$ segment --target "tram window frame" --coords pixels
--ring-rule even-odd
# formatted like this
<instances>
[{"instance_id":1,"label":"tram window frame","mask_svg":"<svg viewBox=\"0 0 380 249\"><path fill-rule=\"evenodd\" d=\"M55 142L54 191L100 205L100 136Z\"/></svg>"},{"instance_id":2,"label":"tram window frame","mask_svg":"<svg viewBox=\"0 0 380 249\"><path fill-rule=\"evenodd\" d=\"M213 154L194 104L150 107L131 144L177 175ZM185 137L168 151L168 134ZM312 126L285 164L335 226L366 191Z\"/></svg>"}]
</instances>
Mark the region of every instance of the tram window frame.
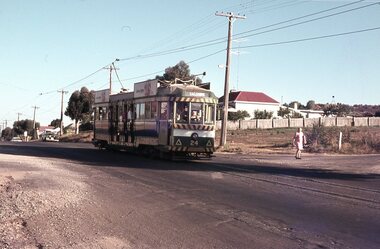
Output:
<instances>
[{"instance_id":1,"label":"tram window frame","mask_svg":"<svg viewBox=\"0 0 380 249\"><path fill-rule=\"evenodd\" d=\"M158 110L158 103L157 101L153 101L152 103L151 101L151 119L156 119L158 115L157 108Z\"/></svg>"}]
</instances>

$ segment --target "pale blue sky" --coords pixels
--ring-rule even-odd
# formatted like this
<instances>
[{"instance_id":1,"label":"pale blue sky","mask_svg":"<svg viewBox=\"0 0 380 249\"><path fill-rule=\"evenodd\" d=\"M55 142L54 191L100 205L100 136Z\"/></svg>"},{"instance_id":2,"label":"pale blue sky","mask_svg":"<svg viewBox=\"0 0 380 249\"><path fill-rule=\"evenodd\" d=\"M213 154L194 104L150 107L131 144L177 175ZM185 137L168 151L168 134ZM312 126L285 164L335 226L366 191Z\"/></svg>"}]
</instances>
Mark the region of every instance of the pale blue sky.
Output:
<instances>
[{"instance_id":1,"label":"pale blue sky","mask_svg":"<svg viewBox=\"0 0 380 249\"><path fill-rule=\"evenodd\" d=\"M235 53L232 57L230 87L238 90L263 92L280 102L299 101L304 104L309 100L314 100L318 103L329 103L335 95L335 101L348 104L380 104L380 45L380 1L351 1L245 0L209 0L185 1L171 0L149 1L105 0L89 1L83 0L41 1L0 1L0 76L1 98L0 124L7 120L10 127L17 118L17 113L22 113L20 119L33 119L33 105L39 106L35 119L44 126L60 116L60 94L55 91L63 88L70 92L65 97L65 106L72 92L85 86L91 90L98 90L108 87L108 70L98 70L118 58L126 59L116 63L123 86L133 90L133 83L154 77L156 73L182 60L189 62L192 74L207 72L203 80L211 82L211 89L219 96L223 95L224 70L217 66L225 63L226 52L215 53L226 48L226 42L221 39L227 37L227 18L214 15L216 11L229 11L246 15L247 19L234 21L233 33L238 35L233 43ZM171 54L137 59L127 59L136 56L162 52L180 48L190 48L196 44L208 45L213 40L220 42L214 45ZM367 30L375 30L327 38L268 46L255 46L260 45ZM347 6L288 22L290 20L343 5ZM120 84L113 75L115 89L120 88ZM265 27L281 22L285 23L266 28ZM97 71L93 76L78 81ZM65 124L69 124L69 119L65 117Z\"/></svg>"}]
</instances>

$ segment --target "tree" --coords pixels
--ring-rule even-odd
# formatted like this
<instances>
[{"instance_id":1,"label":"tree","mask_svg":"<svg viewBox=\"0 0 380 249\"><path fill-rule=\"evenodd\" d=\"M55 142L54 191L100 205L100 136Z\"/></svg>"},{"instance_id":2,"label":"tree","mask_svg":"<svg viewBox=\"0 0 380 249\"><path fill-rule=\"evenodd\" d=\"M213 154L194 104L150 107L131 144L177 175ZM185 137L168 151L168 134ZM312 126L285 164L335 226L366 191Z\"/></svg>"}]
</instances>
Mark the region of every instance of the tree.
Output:
<instances>
[{"instance_id":1,"label":"tree","mask_svg":"<svg viewBox=\"0 0 380 249\"><path fill-rule=\"evenodd\" d=\"M196 81L196 85L197 84L203 83L201 79L195 76L190 74L190 69L188 64L181 60L181 61L176 64L175 66L166 68L165 73L161 76L157 75L155 79L170 81L174 81L175 79L179 79L183 81L194 80Z\"/></svg>"},{"instance_id":2,"label":"tree","mask_svg":"<svg viewBox=\"0 0 380 249\"><path fill-rule=\"evenodd\" d=\"M254 118L257 119L271 119L273 116L273 112L269 111L271 112L269 112L265 110L263 111L255 110L254 114Z\"/></svg>"},{"instance_id":3,"label":"tree","mask_svg":"<svg viewBox=\"0 0 380 249\"><path fill-rule=\"evenodd\" d=\"M23 135L26 130L28 134L29 135L33 135L33 131L34 129L33 124L33 120L26 119L26 120L15 121L13 125L13 128L14 134L21 135ZM40 126L40 125L37 121L36 123L36 128L39 128Z\"/></svg>"},{"instance_id":4,"label":"tree","mask_svg":"<svg viewBox=\"0 0 380 249\"><path fill-rule=\"evenodd\" d=\"M282 117L287 118L290 116L290 109L288 107L284 108L280 107L280 108L277 113L277 115Z\"/></svg>"},{"instance_id":5,"label":"tree","mask_svg":"<svg viewBox=\"0 0 380 249\"><path fill-rule=\"evenodd\" d=\"M250 117L249 113L245 110L241 111L240 110L236 112L228 112L228 120L235 121L240 120L244 120L246 118Z\"/></svg>"},{"instance_id":6,"label":"tree","mask_svg":"<svg viewBox=\"0 0 380 249\"><path fill-rule=\"evenodd\" d=\"M73 92L69 100L68 105L65 112L65 115L70 117L71 119L75 121L75 129L77 135L78 133L78 122L83 120L87 120L90 119L92 112L92 104L94 101L94 94L87 89L86 87L82 87L80 91L77 90Z\"/></svg>"},{"instance_id":7,"label":"tree","mask_svg":"<svg viewBox=\"0 0 380 249\"><path fill-rule=\"evenodd\" d=\"M5 139L6 141L10 141L12 139L13 135L12 129L10 127L6 127L3 131L2 129L1 136L1 137Z\"/></svg>"},{"instance_id":8,"label":"tree","mask_svg":"<svg viewBox=\"0 0 380 249\"><path fill-rule=\"evenodd\" d=\"M61 120L59 119L55 119L51 121L50 126L54 126L52 127L56 128L60 127Z\"/></svg>"},{"instance_id":9,"label":"tree","mask_svg":"<svg viewBox=\"0 0 380 249\"><path fill-rule=\"evenodd\" d=\"M350 113L352 112L352 108L348 105L340 103L336 103L338 104L326 104L323 109L325 117L326 116L333 116L342 117L346 116Z\"/></svg>"},{"instance_id":10,"label":"tree","mask_svg":"<svg viewBox=\"0 0 380 249\"><path fill-rule=\"evenodd\" d=\"M316 104L314 100L309 100L306 105L306 109L313 110L314 110Z\"/></svg>"}]
</instances>

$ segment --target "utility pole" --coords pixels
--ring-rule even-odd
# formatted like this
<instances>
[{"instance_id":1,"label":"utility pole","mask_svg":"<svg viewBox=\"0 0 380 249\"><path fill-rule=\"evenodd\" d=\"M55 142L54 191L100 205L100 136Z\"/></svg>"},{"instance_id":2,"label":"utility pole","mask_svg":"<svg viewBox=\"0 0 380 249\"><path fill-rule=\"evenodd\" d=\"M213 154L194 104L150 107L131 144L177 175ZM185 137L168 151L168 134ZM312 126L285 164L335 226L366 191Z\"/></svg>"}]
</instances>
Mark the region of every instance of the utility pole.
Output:
<instances>
[{"instance_id":1,"label":"utility pole","mask_svg":"<svg viewBox=\"0 0 380 249\"><path fill-rule=\"evenodd\" d=\"M235 15L231 12L223 13L218 13L218 12L214 15L219 16L228 17L229 24L228 27L228 32L227 53L226 60L225 75L224 96L224 109L222 127L220 141L220 146L224 146L226 144L227 128L228 111L229 97L229 83L230 61L230 56L232 32L232 28L233 22L237 19L243 19L247 18L245 16Z\"/></svg>"},{"instance_id":2,"label":"utility pole","mask_svg":"<svg viewBox=\"0 0 380 249\"><path fill-rule=\"evenodd\" d=\"M36 127L35 117L36 113L36 109L38 109L40 108L36 106L32 106L33 109L34 107L33 122L33 139L36 139L37 136Z\"/></svg>"},{"instance_id":3,"label":"utility pole","mask_svg":"<svg viewBox=\"0 0 380 249\"><path fill-rule=\"evenodd\" d=\"M17 113L18 117L18 121L20 121L20 115L22 115L22 113Z\"/></svg>"},{"instance_id":4,"label":"utility pole","mask_svg":"<svg viewBox=\"0 0 380 249\"><path fill-rule=\"evenodd\" d=\"M111 95L112 93L112 72L114 69L115 71L120 69L118 68L116 68L114 64L114 62L112 62L109 67L105 67L102 69L106 69L109 70L109 91ZM118 61L118 59L114 60L117 61Z\"/></svg>"},{"instance_id":5,"label":"utility pole","mask_svg":"<svg viewBox=\"0 0 380 249\"><path fill-rule=\"evenodd\" d=\"M61 108L60 123L60 136L64 135L63 134L63 104L64 94L67 94L68 92L69 91L64 91L63 89L59 91L56 91L62 94L61 95Z\"/></svg>"}]
</instances>

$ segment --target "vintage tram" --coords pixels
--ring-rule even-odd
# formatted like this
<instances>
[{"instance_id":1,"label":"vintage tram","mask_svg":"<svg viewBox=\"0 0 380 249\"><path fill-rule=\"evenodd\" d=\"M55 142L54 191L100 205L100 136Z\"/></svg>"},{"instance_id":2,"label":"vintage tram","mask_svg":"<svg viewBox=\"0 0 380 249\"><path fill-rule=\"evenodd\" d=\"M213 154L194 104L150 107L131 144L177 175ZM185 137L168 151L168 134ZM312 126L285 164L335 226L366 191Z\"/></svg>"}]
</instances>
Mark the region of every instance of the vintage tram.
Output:
<instances>
[{"instance_id":1,"label":"vintage tram","mask_svg":"<svg viewBox=\"0 0 380 249\"><path fill-rule=\"evenodd\" d=\"M109 90L95 91L94 114L94 137L93 142L96 147L116 150L130 150L166 158L185 157L211 157L215 149L215 140L217 97L209 90L193 84L181 83L161 82L155 79L134 84L134 91L110 94Z\"/></svg>"}]
</instances>

